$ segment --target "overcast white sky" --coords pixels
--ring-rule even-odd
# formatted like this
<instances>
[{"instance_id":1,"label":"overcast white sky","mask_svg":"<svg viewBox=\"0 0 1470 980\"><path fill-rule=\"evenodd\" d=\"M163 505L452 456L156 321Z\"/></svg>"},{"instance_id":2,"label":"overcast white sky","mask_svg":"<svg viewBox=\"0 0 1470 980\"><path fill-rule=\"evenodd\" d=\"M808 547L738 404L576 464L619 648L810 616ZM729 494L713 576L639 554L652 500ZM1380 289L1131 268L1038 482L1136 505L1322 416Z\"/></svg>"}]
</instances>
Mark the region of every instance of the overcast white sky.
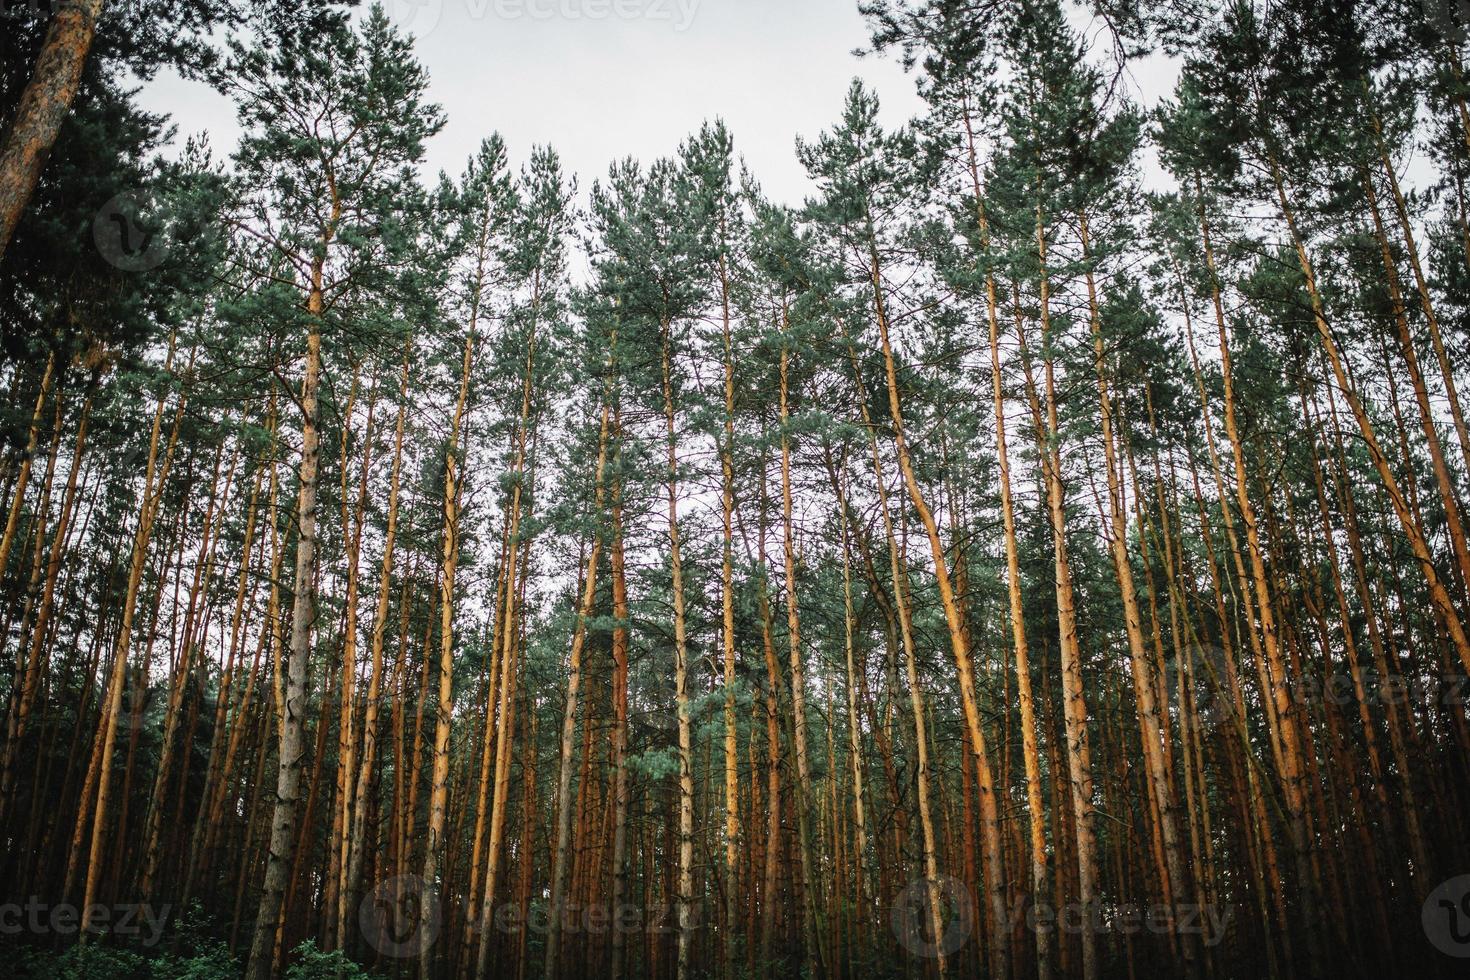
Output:
<instances>
[{"instance_id":1,"label":"overcast white sky","mask_svg":"<svg viewBox=\"0 0 1470 980\"><path fill-rule=\"evenodd\" d=\"M444 169L457 176L483 136L500 131L517 168L535 144L553 144L585 190L616 158L631 155L645 161L668 154L705 119L724 117L737 146L770 196L796 205L810 188L793 150L796 135L814 136L838 117L849 80L858 75L881 92L885 124L899 125L920 109L912 83L890 59L852 56L868 37L855 0L389 0L387 14L417 37L417 53L431 74L430 96L447 111L448 124L428 148L429 172ZM183 137L206 130L217 153L230 153L239 134L231 104L208 87L162 76L145 87L139 98L150 109L169 113Z\"/></svg>"}]
</instances>

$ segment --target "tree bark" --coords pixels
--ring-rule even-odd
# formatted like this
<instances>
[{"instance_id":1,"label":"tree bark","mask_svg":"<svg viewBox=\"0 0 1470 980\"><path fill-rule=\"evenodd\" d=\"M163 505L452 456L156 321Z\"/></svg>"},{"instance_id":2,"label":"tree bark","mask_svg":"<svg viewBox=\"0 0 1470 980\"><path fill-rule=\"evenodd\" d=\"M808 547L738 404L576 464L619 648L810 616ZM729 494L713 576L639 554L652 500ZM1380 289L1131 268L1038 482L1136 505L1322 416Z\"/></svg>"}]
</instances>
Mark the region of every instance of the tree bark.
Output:
<instances>
[{"instance_id":1,"label":"tree bark","mask_svg":"<svg viewBox=\"0 0 1470 980\"><path fill-rule=\"evenodd\" d=\"M318 428L318 391L322 369L321 322L323 310L322 261L314 263L308 303L309 327L303 385L299 401L304 419L298 473L297 540L287 675L281 697L281 715L276 786L263 887L246 972L246 980L268 980L273 974L279 924L290 874L303 755L303 734L306 710L308 660L311 652L316 562L319 433Z\"/></svg>"},{"instance_id":2,"label":"tree bark","mask_svg":"<svg viewBox=\"0 0 1470 980\"><path fill-rule=\"evenodd\" d=\"M104 0L66 0L57 3L34 69L0 147L0 260L3 258L76 95Z\"/></svg>"}]
</instances>

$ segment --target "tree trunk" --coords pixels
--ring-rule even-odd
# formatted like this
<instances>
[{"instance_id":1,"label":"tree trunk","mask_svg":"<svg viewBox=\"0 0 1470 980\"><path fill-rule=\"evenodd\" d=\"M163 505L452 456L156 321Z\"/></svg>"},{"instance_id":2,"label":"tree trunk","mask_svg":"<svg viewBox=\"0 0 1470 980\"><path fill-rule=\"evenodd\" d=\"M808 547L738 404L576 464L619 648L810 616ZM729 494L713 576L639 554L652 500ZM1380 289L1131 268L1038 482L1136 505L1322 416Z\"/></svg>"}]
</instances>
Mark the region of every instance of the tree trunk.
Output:
<instances>
[{"instance_id":1,"label":"tree trunk","mask_svg":"<svg viewBox=\"0 0 1470 980\"><path fill-rule=\"evenodd\" d=\"M1033 904L1043 906L1047 879L1046 819L1042 792L1035 711L1025 627L1006 428L1005 404L999 346L998 296L994 272L987 267L985 279L986 308L1000 483L999 487L1007 563L1007 585L1013 649L1015 655L1026 781ZM967 99L964 108L967 160L983 254L989 259L991 251L991 237L970 106ZM1037 980L1051 980L1050 940L1045 930L1035 929Z\"/></svg>"},{"instance_id":2,"label":"tree trunk","mask_svg":"<svg viewBox=\"0 0 1470 980\"><path fill-rule=\"evenodd\" d=\"M603 539L600 528L595 530L583 577L583 594L580 601L571 646L567 689L560 740L556 809L556 827L548 925L545 949L544 974L546 980L555 980L565 896L572 809L570 799L572 759L583 652L588 620L592 614L595 601L597 573ZM611 406L605 399L602 413L595 478L596 506L593 519L600 525L602 516L603 482L607 453Z\"/></svg>"},{"instance_id":3,"label":"tree trunk","mask_svg":"<svg viewBox=\"0 0 1470 980\"><path fill-rule=\"evenodd\" d=\"M31 78L23 91L15 115L5 133L4 143L0 148L0 260L4 256L78 90L104 0L73 0L56 5Z\"/></svg>"},{"instance_id":4,"label":"tree trunk","mask_svg":"<svg viewBox=\"0 0 1470 980\"><path fill-rule=\"evenodd\" d=\"M678 727L679 769L677 927L677 980L688 980L691 974L691 945L693 937L693 828L694 812L692 758L692 723L689 707L687 647L684 587L678 518L678 464L675 411L671 371L672 324L666 319L662 325L661 363L667 454L667 498L674 623L675 683Z\"/></svg>"},{"instance_id":5,"label":"tree trunk","mask_svg":"<svg viewBox=\"0 0 1470 980\"><path fill-rule=\"evenodd\" d=\"M148 545L177 442L185 398L181 393L175 421L163 459L159 460L157 455L164 399L160 399L150 436L149 460L145 467L144 488L122 616L107 691L108 700L103 710L92 764L97 792L84 894L83 908L92 905L96 897L109 817L107 810L111 782L112 758L121 709L121 700L131 643L133 620L147 557ZM73 849L74 862L87 812L86 798L89 792L84 788ZM172 368L173 342L171 338L166 370ZM69 869L64 892L68 892L72 874Z\"/></svg>"},{"instance_id":6,"label":"tree trunk","mask_svg":"<svg viewBox=\"0 0 1470 980\"><path fill-rule=\"evenodd\" d=\"M265 874L246 973L247 980L268 980L273 974L279 922L290 875L303 754L303 731L306 709L308 659L311 652L316 561L319 432L317 427L318 393L321 371L322 263L314 265L308 304L310 320L304 378L300 400L304 418L298 474L297 541L287 675L282 695L277 777Z\"/></svg>"},{"instance_id":7,"label":"tree trunk","mask_svg":"<svg viewBox=\"0 0 1470 980\"><path fill-rule=\"evenodd\" d=\"M55 373L55 352L49 356L38 390L36 401L28 432L28 438L17 475L12 500L3 534L0 538L0 576L6 571L23 507L33 462L39 439L40 425L46 403L51 391Z\"/></svg>"},{"instance_id":8,"label":"tree trunk","mask_svg":"<svg viewBox=\"0 0 1470 980\"><path fill-rule=\"evenodd\" d=\"M339 892L338 925L339 942L347 933L348 916L361 880L365 854L365 834L369 807L368 794L376 761L378 718L382 679L384 644L391 591L397 533L403 444L408 400L412 347L412 339L405 342L388 498L380 579L370 642L371 668L363 722L361 759L347 803L348 824L346 875Z\"/></svg>"},{"instance_id":9,"label":"tree trunk","mask_svg":"<svg viewBox=\"0 0 1470 980\"><path fill-rule=\"evenodd\" d=\"M724 437L720 447L722 538L721 593L724 706L725 911L722 939L726 980L734 980L736 972L735 949L738 891L737 871L740 835L738 775L738 740L736 716L736 654L732 551L733 543L735 419L734 382L735 363L732 343L729 289L725 257L723 253L720 259L723 359Z\"/></svg>"},{"instance_id":10,"label":"tree trunk","mask_svg":"<svg viewBox=\"0 0 1470 980\"><path fill-rule=\"evenodd\" d=\"M809 793L812 784L807 743L805 700L805 676L801 643L792 500L789 395L790 326L788 312L783 302L779 392L783 534L783 551L792 696L793 735L798 771L796 802L798 821L798 847L801 866L803 905L802 911L807 971L814 979L823 975L826 958L823 953L816 909L816 885L811 854Z\"/></svg>"},{"instance_id":11,"label":"tree trunk","mask_svg":"<svg viewBox=\"0 0 1470 980\"><path fill-rule=\"evenodd\" d=\"M473 324L464 343L459 392L452 418L445 458L444 481L444 515L440 583L440 649L437 692L437 703L428 833L426 838L420 914L419 970L422 980L431 980L434 966L434 947L427 939L439 899L438 860L444 837L448 791L450 730L452 719L453 622L455 598L455 578L459 554L459 511L461 500L460 434L464 427L476 336Z\"/></svg>"},{"instance_id":12,"label":"tree trunk","mask_svg":"<svg viewBox=\"0 0 1470 980\"><path fill-rule=\"evenodd\" d=\"M614 622L612 642L614 727L613 732L613 837L611 853L612 879L611 904L615 915L622 906L627 892L627 810L628 806L627 745L628 723L628 606L623 539L623 483L621 473L622 426L617 393L613 393L613 428L617 444L618 474L614 480L611 497L612 523L609 561L611 578ZM613 928L609 968L609 980L622 980L624 966L626 929Z\"/></svg>"},{"instance_id":13,"label":"tree trunk","mask_svg":"<svg viewBox=\"0 0 1470 980\"><path fill-rule=\"evenodd\" d=\"M1110 516L1109 547L1123 605L1132 679L1139 722L1148 789L1158 816L1164 863L1159 869L1164 903L1171 908L1172 922L1184 921L1177 903L1192 892L1186 873L1173 805L1172 769L1166 766L1163 749L1170 732L1163 726L1142 632L1142 620L1127 542L1127 521L1122 501L1123 491L1115 441L1124 437L1115 431L1114 408L1109 390L1106 355L1091 259L1088 222L1085 210L1078 218L1086 281L1090 327L1093 341ZM1182 941L1185 976L1198 976L1197 952L1188 935L1170 935Z\"/></svg>"}]
</instances>

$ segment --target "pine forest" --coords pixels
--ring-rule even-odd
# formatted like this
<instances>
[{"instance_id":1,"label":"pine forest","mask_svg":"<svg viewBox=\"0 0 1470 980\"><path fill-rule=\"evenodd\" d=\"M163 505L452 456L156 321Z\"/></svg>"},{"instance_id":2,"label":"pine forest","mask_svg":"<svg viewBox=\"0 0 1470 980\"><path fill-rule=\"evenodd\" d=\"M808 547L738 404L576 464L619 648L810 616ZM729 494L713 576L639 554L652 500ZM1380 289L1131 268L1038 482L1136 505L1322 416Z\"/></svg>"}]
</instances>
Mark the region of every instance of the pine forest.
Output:
<instances>
[{"instance_id":1,"label":"pine forest","mask_svg":"<svg viewBox=\"0 0 1470 980\"><path fill-rule=\"evenodd\" d=\"M21 978L751 980L1460 977L1470 954L1470 120L1470 5L1451 0L855 0L868 39L850 74L881 61L903 74L922 112L895 124L866 81L826 93L829 123L785 146L811 190L791 201L767 191L718 111L653 160L608 145L603 172L574 174L553 146L516 146L495 133L497 107L536 91L486 93L480 147L457 172L430 172L426 150L448 121L414 39L383 7L301 0L36 0L0 4L0 970ZM241 135L223 151L141 104L138 87L164 70L207 84L231 102ZM1142 99L1136 72L1162 64L1168 87Z\"/></svg>"}]
</instances>

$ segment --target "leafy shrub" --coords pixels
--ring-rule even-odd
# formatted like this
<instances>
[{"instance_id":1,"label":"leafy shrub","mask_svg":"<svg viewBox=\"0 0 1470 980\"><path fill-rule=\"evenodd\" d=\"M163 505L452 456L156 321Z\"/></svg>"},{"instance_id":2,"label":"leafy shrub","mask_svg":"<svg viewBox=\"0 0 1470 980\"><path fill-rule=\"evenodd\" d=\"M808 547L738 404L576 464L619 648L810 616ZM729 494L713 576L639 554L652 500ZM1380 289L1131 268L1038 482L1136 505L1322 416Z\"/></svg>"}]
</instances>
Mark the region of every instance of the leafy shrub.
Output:
<instances>
[{"instance_id":1,"label":"leafy shrub","mask_svg":"<svg viewBox=\"0 0 1470 980\"><path fill-rule=\"evenodd\" d=\"M308 940L295 948L293 955L294 961L287 971L285 980L370 980L370 975L340 951L324 952L318 950L313 942Z\"/></svg>"}]
</instances>

